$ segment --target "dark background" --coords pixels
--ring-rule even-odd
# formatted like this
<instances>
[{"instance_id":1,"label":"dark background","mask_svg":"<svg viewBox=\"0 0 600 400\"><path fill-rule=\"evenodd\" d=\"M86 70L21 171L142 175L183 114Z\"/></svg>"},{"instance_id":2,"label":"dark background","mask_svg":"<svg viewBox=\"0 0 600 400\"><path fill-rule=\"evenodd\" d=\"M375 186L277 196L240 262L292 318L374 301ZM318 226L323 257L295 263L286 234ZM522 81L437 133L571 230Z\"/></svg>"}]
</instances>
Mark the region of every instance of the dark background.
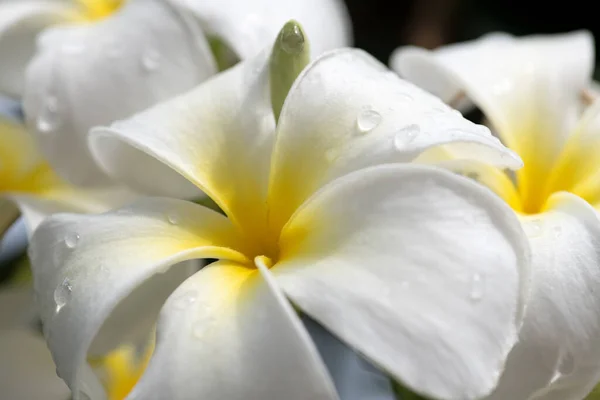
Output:
<instances>
[{"instance_id":1,"label":"dark background","mask_svg":"<svg viewBox=\"0 0 600 400\"><path fill-rule=\"evenodd\" d=\"M570 0L569 2L532 0L415 0L345 0L353 23L354 30L355 46L366 50L382 61L387 64L391 53L396 47L409 44L432 48L445 44L477 38L483 34L494 31L503 31L518 35L541 33L561 33L585 28L596 35L600 29L600 15L595 1ZM600 75L596 69L596 79ZM595 57L598 62L598 49Z\"/></svg>"}]
</instances>

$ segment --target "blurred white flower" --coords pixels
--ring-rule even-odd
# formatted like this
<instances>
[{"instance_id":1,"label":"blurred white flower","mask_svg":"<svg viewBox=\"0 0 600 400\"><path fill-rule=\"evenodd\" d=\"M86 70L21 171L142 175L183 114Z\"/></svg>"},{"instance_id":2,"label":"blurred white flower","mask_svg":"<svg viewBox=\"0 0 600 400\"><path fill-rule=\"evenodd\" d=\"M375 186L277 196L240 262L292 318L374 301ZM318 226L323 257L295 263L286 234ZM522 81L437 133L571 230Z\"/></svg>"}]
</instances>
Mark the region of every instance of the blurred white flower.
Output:
<instances>
[{"instance_id":1,"label":"blurred white flower","mask_svg":"<svg viewBox=\"0 0 600 400\"><path fill-rule=\"evenodd\" d=\"M9 200L17 204L24 217L30 235L47 215L58 212L100 212L118 206L133 198L128 191L121 189L83 189L77 188L63 181L52 169L39 153L36 144L23 125L8 118L0 116L0 197L3 205L0 209L0 217L2 221L2 233L16 219L16 210L12 210L4 200Z\"/></svg>"},{"instance_id":2,"label":"blurred white flower","mask_svg":"<svg viewBox=\"0 0 600 400\"><path fill-rule=\"evenodd\" d=\"M345 49L327 53L306 67L290 90L276 124L272 110L265 53L228 70L191 91L109 127L92 131L91 152L110 175L132 186L157 193L186 185L199 188L217 203L225 215L182 199L148 198L121 209L101 215L61 215L50 218L38 228L32 242L34 280L49 345L61 375L77 398L103 398L102 388L85 364L89 348L104 321L132 290L143 290L146 279L157 279L175 263L194 258L219 259L185 280L167 299L158 319L156 349L145 372L128 399L337 399L327 371L290 301L372 362L419 393L443 399L476 399L494 389L507 355L516 341L528 276L528 250L522 229L510 208L485 188L439 168L410 162L442 145L475 159L517 169L522 161L498 142L485 127L471 124L436 98L403 81L361 50ZM134 327L149 305L139 300L123 317ZM146 299L162 300L159 294Z\"/></svg>"},{"instance_id":3,"label":"blurred white flower","mask_svg":"<svg viewBox=\"0 0 600 400\"><path fill-rule=\"evenodd\" d=\"M351 37L349 21L342 0L70 0L21 1L4 1L0 6L0 92L23 99L25 112L30 129L42 146L42 152L62 177L76 184L93 186L104 185L109 181L90 158L86 143L87 132L92 126L107 124L192 88L217 72L217 61L211 50L211 43L219 47L215 52L220 53L224 47L231 49L237 57L244 59L270 43L283 23L292 18L302 21L312 38L315 55L332 48L348 45Z\"/></svg>"},{"instance_id":4,"label":"blurred white flower","mask_svg":"<svg viewBox=\"0 0 600 400\"><path fill-rule=\"evenodd\" d=\"M533 277L525 318L518 344L511 353L499 387L489 399L528 399L561 400L582 399L600 379L600 225L597 212L600 202L600 101L594 101L594 93L588 91L593 64L593 39L587 31L561 35L515 38L506 34L492 34L472 42L444 47L432 52L416 48L399 49L391 63L402 75L450 102L460 99L463 107L468 107L470 100L480 108L504 143L522 157L525 166L512 179L499 169L448 160L448 166L473 177L496 192L513 208L528 234L532 252ZM437 153L442 160L453 155Z\"/></svg>"}]
</instances>

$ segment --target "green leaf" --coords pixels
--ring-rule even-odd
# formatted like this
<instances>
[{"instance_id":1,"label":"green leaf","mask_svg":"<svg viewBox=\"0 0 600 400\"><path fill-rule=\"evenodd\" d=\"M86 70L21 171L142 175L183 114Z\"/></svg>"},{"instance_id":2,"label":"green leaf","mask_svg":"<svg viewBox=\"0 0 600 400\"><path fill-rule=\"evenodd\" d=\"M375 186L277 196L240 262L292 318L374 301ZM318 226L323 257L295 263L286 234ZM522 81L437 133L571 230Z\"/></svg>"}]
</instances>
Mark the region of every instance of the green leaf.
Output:
<instances>
[{"instance_id":1,"label":"green leaf","mask_svg":"<svg viewBox=\"0 0 600 400\"><path fill-rule=\"evenodd\" d=\"M293 83L303 69L307 66L310 61L310 47L304 31L301 26L297 21L291 20L285 24L277 37L273 46L270 62L270 82L272 107L276 120L278 120L286 97Z\"/></svg>"}]
</instances>

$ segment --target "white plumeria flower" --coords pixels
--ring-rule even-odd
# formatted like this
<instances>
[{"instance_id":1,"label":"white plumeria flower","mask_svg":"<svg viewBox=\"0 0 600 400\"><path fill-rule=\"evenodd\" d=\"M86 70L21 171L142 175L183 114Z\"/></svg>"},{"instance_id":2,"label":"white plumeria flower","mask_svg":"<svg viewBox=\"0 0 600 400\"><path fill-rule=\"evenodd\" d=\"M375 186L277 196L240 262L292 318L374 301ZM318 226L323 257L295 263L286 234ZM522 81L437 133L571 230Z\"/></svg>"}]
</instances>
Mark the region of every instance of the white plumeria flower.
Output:
<instances>
[{"instance_id":1,"label":"white plumeria flower","mask_svg":"<svg viewBox=\"0 0 600 400\"><path fill-rule=\"evenodd\" d=\"M147 279L185 259L218 258L181 284L167 299L158 319L156 349L147 369L128 399L337 399L335 390L317 351L288 300L392 376L425 395L443 399L476 399L494 389L507 355L516 341L527 282L528 250L523 232L511 209L484 187L439 168L409 163L419 155L439 146L448 146L468 157L518 169L522 161L498 142L486 128L467 121L436 98L402 80L363 51L346 49L327 53L306 67L291 88L276 125L271 107L266 53L225 72L190 92L91 134L92 153L111 175L133 186L158 187L177 178L188 180L211 197L226 215L184 200L148 198L114 212L92 216L61 215L50 218L39 227L32 241L34 280L49 345L60 374L78 398L102 398L102 388L88 372L85 356L98 330L120 301ZM134 326L145 302L138 301L128 320Z\"/></svg>"},{"instance_id":2,"label":"white plumeria flower","mask_svg":"<svg viewBox=\"0 0 600 400\"><path fill-rule=\"evenodd\" d=\"M40 222L48 215L59 212L76 212L87 213L102 212L131 200L132 194L123 189L80 189L69 184L59 177L41 155L33 139L22 124L9 118L0 116L0 198L10 200L17 205L24 216L28 232L32 233ZM11 210L6 210L3 206L2 210L3 230L8 227L15 217Z\"/></svg>"},{"instance_id":3,"label":"white plumeria flower","mask_svg":"<svg viewBox=\"0 0 600 400\"><path fill-rule=\"evenodd\" d=\"M600 148L600 101L586 108L581 96L589 85L593 62L593 39L586 31L562 35L517 38L504 34L493 34L472 42L449 46L432 52L416 48L400 49L391 62L402 75L450 101L463 93L480 108L505 144L521 156L525 165L516 175L514 182L501 171L484 166L458 165L460 171L474 173L479 181L491 188L511 206L528 232L532 251L533 276L531 293L519 342L510 355L501 383L490 399L582 399L600 379L600 226L597 211L600 206L600 167L598 155Z\"/></svg>"},{"instance_id":4,"label":"white plumeria flower","mask_svg":"<svg viewBox=\"0 0 600 400\"><path fill-rule=\"evenodd\" d=\"M104 185L109 181L91 159L86 142L87 131L93 126L107 124L192 88L217 72L217 63L210 49L209 40L216 39L230 48L243 60L271 43L281 25L292 17L305 21L305 27L313 39L314 55L326 50L350 44L349 18L341 0L72 0L4 1L0 6L0 92L23 99L25 112L30 128L40 142L45 155L63 177L78 185ZM177 196L188 196L197 194L167 186L160 192Z\"/></svg>"}]
</instances>

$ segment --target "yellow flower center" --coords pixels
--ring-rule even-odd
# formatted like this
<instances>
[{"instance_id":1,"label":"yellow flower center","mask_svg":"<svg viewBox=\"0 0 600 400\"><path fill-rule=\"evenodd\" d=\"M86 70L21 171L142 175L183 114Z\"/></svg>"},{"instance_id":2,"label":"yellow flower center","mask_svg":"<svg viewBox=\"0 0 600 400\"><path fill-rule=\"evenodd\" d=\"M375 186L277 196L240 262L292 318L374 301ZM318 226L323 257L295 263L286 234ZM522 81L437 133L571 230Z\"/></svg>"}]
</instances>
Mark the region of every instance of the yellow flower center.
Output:
<instances>
[{"instance_id":1,"label":"yellow flower center","mask_svg":"<svg viewBox=\"0 0 600 400\"><path fill-rule=\"evenodd\" d=\"M84 16L89 20L96 20L104 18L110 15L122 6L125 0L74 0L82 6Z\"/></svg>"},{"instance_id":2,"label":"yellow flower center","mask_svg":"<svg viewBox=\"0 0 600 400\"><path fill-rule=\"evenodd\" d=\"M542 135L539 129L541 124L529 126L536 132L525 131L521 134L511 132L505 145L518 153L524 161L524 167L511 176L491 167L477 166L467 172L476 175L476 179L497 193L519 214L531 215L543 212L547 209L549 198L555 193L565 191L577 195L596 208L600 205L600 134L592 122L595 112L587 113L563 143L550 135Z\"/></svg>"}]
</instances>

